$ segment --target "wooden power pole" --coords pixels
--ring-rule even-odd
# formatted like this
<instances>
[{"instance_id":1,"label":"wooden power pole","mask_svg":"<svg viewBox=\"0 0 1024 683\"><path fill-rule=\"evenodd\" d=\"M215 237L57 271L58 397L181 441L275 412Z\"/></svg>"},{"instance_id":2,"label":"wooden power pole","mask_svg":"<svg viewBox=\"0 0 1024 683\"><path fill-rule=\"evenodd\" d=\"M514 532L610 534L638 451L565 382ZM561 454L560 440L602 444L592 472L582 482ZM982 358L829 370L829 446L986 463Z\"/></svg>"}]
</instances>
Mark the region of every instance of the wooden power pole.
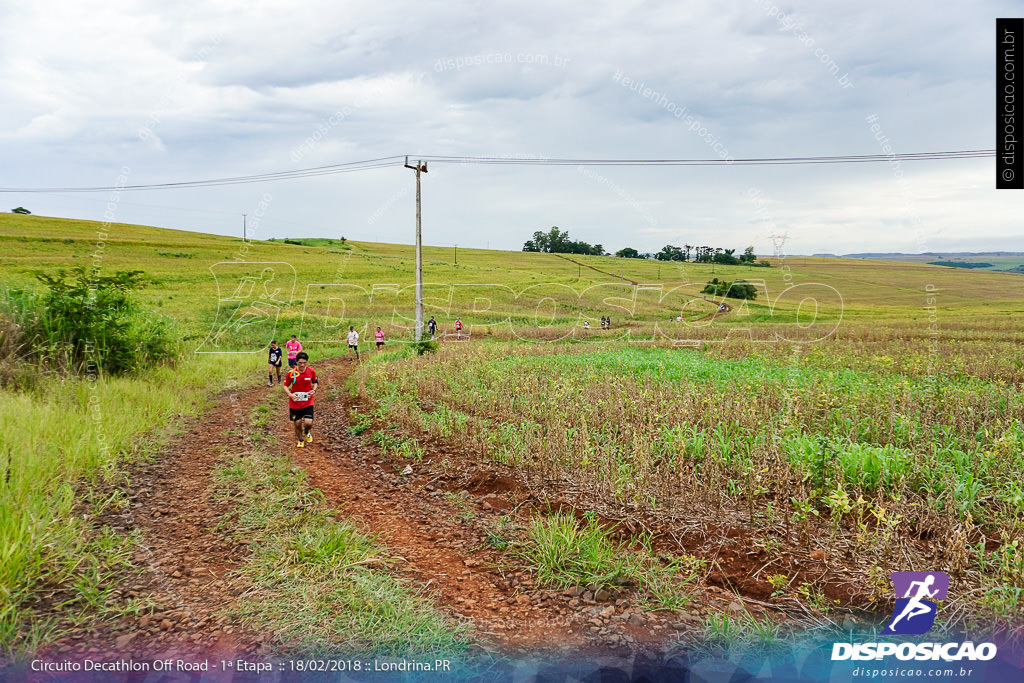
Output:
<instances>
[{"instance_id":1,"label":"wooden power pole","mask_svg":"<svg viewBox=\"0 0 1024 683\"><path fill-rule=\"evenodd\" d=\"M420 175L427 172L427 163L417 161L415 166L410 165L406 156L405 167L416 171L416 233L415 256L415 276L416 280L415 291L415 340L419 342L422 338L424 324L423 313L422 251L421 218L421 188Z\"/></svg>"}]
</instances>

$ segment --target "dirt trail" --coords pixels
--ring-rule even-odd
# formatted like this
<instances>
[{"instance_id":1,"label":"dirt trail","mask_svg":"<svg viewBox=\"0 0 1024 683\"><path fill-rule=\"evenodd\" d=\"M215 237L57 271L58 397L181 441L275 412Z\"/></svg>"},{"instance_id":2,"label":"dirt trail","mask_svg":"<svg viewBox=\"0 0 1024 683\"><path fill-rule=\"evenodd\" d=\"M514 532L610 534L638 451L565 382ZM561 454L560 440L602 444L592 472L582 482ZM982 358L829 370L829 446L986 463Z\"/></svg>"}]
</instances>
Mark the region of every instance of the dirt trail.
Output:
<instances>
[{"instance_id":1,"label":"dirt trail","mask_svg":"<svg viewBox=\"0 0 1024 683\"><path fill-rule=\"evenodd\" d=\"M566 256L555 253L554 256L570 262L582 267L585 267L605 275L611 276L629 283L635 286L639 284L639 282L607 271L602 270L593 266L587 265Z\"/></svg>"},{"instance_id":2,"label":"dirt trail","mask_svg":"<svg viewBox=\"0 0 1024 683\"><path fill-rule=\"evenodd\" d=\"M140 532L143 548L134 553L132 561L141 571L124 579L107 599L111 608L124 609L131 599L151 599L160 606L150 613L127 615L84 632L68 622L60 625L67 634L44 652L52 657L73 654L117 653L138 658L183 655L201 651L207 658L262 653L265 636L245 631L217 614L245 589L229 576L245 557L245 545L215 530L218 518L231 510L231 503L213 499L211 476L219 459L250 450L239 431L262 392L254 388L228 392L198 418L190 420L184 432L150 463L140 463L129 468L128 509L109 509L99 519L120 533Z\"/></svg>"},{"instance_id":3,"label":"dirt trail","mask_svg":"<svg viewBox=\"0 0 1024 683\"><path fill-rule=\"evenodd\" d=\"M670 632L665 623L633 606L628 588L599 595L600 603L582 588L565 592L538 589L528 573L513 565L514 559L487 544L487 530L497 528L500 519L517 501L506 494L516 486L507 473L501 473L483 463L457 463L459 471L448 474L433 464L450 455L431 449L425 463L410 465L412 472L403 475L392 461L348 432L348 411L360 403L343 392L339 398L323 402L316 419L314 443L301 449L291 446L293 460L309 473L312 485L324 492L329 503L365 523L400 561L396 570L430 592L437 605L461 621L472 625L481 639L506 651L568 650L575 653L585 649L658 650ZM350 364L320 373L327 385L341 386L354 367ZM276 433L282 443L294 443L290 425L282 424Z\"/></svg>"},{"instance_id":4,"label":"dirt trail","mask_svg":"<svg viewBox=\"0 0 1024 683\"><path fill-rule=\"evenodd\" d=\"M583 586L569 591L540 590L510 554L487 545L487 531L518 502L514 474L489 463L458 461L456 455L429 451L424 463L413 465L414 472L404 477L392 461L348 432L348 409L359 403L341 388L355 365L336 361L317 366L324 390L336 389L337 399L326 395L318 402L313 443L296 449L284 399L269 428L278 438L271 451L289 455L308 472L312 486L322 489L329 504L358 519L387 546L389 554L399 559L393 569L430 594L439 608L471 626L481 643L504 651L541 652L657 653L702 623L696 615L646 613L635 604L635 589L625 587L595 595ZM122 609L130 600L150 597L160 606L151 613L127 615L84 631L69 622L60 626L65 635L39 654L52 658L101 654L145 659L176 657L217 659L270 654L271 633L252 633L219 616L247 587L231 575L246 559L246 547L216 527L219 519L232 510L232 501L217 501L212 494L212 475L220 462L252 451L245 434L252 409L278 387L255 386L225 393L150 463L133 466L129 471L128 509L107 511L100 520L122 533L139 532L145 547L132 558L141 571L124 579L106 602ZM455 462L450 470L439 469L436 463L450 456Z\"/></svg>"},{"instance_id":5,"label":"dirt trail","mask_svg":"<svg viewBox=\"0 0 1024 683\"><path fill-rule=\"evenodd\" d=\"M726 302L717 302L711 299L711 303L716 304L718 307L713 311L700 317L687 321L688 323L697 322L716 318L727 313L731 312L732 308Z\"/></svg>"},{"instance_id":6,"label":"dirt trail","mask_svg":"<svg viewBox=\"0 0 1024 683\"><path fill-rule=\"evenodd\" d=\"M636 524L659 533L657 545L665 551L695 553L715 560L713 571L683 612L647 612L635 585L598 591L581 586L561 592L538 587L512 551L501 548L507 525L519 523L554 506L576 512L592 508L588 493L566 481L533 481L520 472L426 435L419 435L427 455L409 466L381 453L367 438L350 434L349 414L354 407L367 411L344 387L356 363L335 361L315 365L322 379L312 443L297 449L280 387L254 386L226 392L150 463L129 469L129 508L107 511L100 520L120 533L139 532L145 547L132 558L141 571L124 579L106 601L122 610L131 599L152 599L160 606L152 613L130 614L85 631L68 622L60 626L65 635L40 655L53 658L102 654L143 659L179 657L208 660L270 655L273 633L251 633L221 616L239 594L250 588L232 575L247 559L247 548L217 523L234 508L232 501L214 499L211 479L220 462L251 453L249 415L271 392L281 400L264 431L276 437L265 449L290 457L308 473L310 484L324 492L327 503L360 523L383 544L394 561L389 569L419 587L438 609L469 625L481 645L508 653L657 657L700 634L709 612L748 610L763 613L765 583L755 575L774 564L790 575L817 582L826 580L827 567L782 552L769 556L755 549L749 534L725 525L690 534L676 521L669 526L643 515L617 521L628 531Z\"/></svg>"}]
</instances>

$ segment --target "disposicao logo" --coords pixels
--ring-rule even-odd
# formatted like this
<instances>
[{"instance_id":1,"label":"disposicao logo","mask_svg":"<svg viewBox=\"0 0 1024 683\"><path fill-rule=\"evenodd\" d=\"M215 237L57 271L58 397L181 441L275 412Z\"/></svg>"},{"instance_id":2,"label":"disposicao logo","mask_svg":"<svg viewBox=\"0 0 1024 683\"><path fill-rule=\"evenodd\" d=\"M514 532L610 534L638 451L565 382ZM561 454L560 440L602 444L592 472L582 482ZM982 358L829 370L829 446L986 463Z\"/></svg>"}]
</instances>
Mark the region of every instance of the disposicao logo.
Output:
<instances>
[{"instance_id":1,"label":"disposicao logo","mask_svg":"<svg viewBox=\"0 0 1024 683\"><path fill-rule=\"evenodd\" d=\"M892 618L887 626L881 633L885 635L897 634L906 635L922 635L932 628L937 612L937 600L946 600L949 583L948 575L942 572L894 572L890 576L893 582L897 597Z\"/></svg>"},{"instance_id":2,"label":"disposicao logo","mask_svg":"<svg viewBox=\"0 0 1024 683\"><path fill-rule=\"evenodd\" d=\"M895 572L890 575L898 597L890 620L880 635L919 635L928 632L933 627L937 611L937 601L946 600L949 584L948 575L942 572ZM928 642L914 643L834 643L831 660L880 660L893 655L899 660L988 661L995 657L997 649L994 643L981 643L976 646L972 641L960 643L955 642L943 643Z\"/></svg>"}]
</instances>

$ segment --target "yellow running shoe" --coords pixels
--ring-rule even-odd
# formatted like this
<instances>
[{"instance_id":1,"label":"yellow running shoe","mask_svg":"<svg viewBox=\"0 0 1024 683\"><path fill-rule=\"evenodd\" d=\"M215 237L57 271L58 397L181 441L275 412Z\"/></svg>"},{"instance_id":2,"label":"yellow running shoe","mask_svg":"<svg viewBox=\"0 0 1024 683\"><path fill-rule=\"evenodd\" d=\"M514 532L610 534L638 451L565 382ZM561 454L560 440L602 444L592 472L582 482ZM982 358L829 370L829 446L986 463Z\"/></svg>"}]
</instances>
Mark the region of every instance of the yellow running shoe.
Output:
<instances>
[{"instance_id":1,"label":"yellow running shoe","mask_svg":"<svg viewBox=\"0 0 1024 683\"><path fill-rule=\"evenodd\" d=\"M305 432L305 438L306 442L311 443L312 443L313 439L312 435L310 431Z\"/></svg>"},{"instance_id":2,"label":"yellow running shoe","mask_svg":"<svg viewBox=\"0 0 1024 683\"><path fill-rule=\"evenodd\" d=\"M303 448L305 444L305 442L301 440L298 440L297 445L298 448Z\"/></svg>"}]
</instances>

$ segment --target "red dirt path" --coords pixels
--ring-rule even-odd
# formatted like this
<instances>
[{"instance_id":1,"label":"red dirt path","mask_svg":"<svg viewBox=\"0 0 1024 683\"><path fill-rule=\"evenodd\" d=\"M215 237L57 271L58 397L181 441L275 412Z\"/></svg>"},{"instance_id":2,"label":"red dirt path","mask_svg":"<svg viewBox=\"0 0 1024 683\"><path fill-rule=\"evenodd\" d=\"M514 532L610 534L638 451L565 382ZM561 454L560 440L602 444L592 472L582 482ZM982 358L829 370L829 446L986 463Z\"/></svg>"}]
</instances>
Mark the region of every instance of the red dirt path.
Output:
<instances>
[{"instance_id":1,"label":"red dirt path","mask_svg":"<svg viewBox=\"0 0 1024 683\"><path fill-rule=\"evenodd\" d=\"M322 398L318 401L313 444L295 449L283 394L278 387L257 386L226 392L202 418L190 421L183 432L150 464L136 466L130 471L129 510L106 512L102 521L121 532L140 531L147 549L134 554L139 574L125 578L110 596L111 604L123 606L129 599L150 596L160 606L151 613L104 622L86 631L69 623L61 625L65 635L41 655L61 658L104 653L139 659L177 656L214 659L273 654L266 644L273 634L253 633L221 616L237 595L249 588L231 574L247 560L245 546L217 528L217 521L232 510L232 502L213 499L211 475L222 460L247 454L253 445L246 435L248 415L271 392L281 393L280 414L269 430L277 437L271 451L289 455L308 472L311 485L324 491L327 503L360 520L399 560L392 569L426 591L438 608L471 625L482 645L508 651L657 655L700 633L707 612L740 608L735 589L754 599L764 597L756 582L745 579L764 559L742 551L750 536L730 539L727 530L714 539L684 533L688 552L714 553L727 563L699 590L686 613L644 612L635 588L626 586L596 595L584 587L562 592L540 589L511 553L496 550L487 544L487 533L504 516L515 519L530 515L540 502L517 472L464 454L440 451L440 445L426 440L428 456L404 477L392 461L348 432L348 410L359 403L342 388L354 364L338 361L319 365ZM566 500L578 500L565 490Z\"/></svg>"}]
</instances>

